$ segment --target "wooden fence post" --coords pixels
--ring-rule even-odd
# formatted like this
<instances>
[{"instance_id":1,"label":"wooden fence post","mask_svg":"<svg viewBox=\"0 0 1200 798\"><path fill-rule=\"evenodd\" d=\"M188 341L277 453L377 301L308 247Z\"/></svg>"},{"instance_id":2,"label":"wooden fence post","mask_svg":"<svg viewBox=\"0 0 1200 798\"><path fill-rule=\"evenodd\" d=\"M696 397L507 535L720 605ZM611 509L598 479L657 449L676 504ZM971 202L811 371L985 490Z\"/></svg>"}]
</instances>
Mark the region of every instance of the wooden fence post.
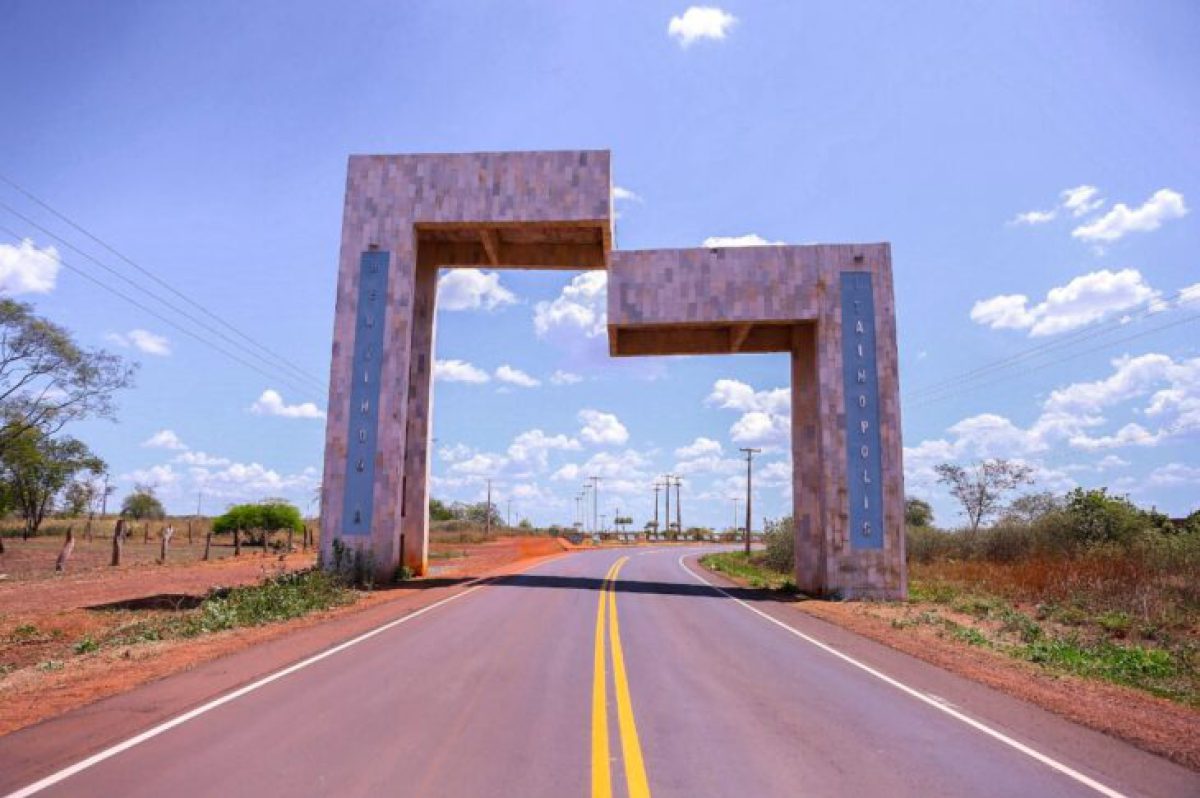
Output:
<instances>
[{"instance_id":1,"label":"wooden fence post","mask_svg":"<svg viewBox=\"0 0 1200 798\"><path fill-rule=\"evenodd\" d=\"M241 544L241 530L238 528L234 528L234 556L236 557L240 556Z\"/></svg>"},{"instance_id":2,"label":"wooden fence post","mask_svg":"<svg viewBox=\"0 0 1200 798\"><path fill-rule=\"evenodd\" d=\"M170 541L174 533L173 526L168 525L161 531L160 552L160 563L165 564L167 560Z\"/></svg>"},{"instance_id":3,"label":"wooden fence post","mask_svg":"<svg viewBox=\"0 0 1200 798\"><path fill-rule=\"evenodd\" d=\"M115 525L112 540L112 555L111 566L120 566L123 546L123 541L125 534L125 523L124 519L118 519Z\"/></svg>"},{"instance_id":4,"label":"wooden fence post","mask_svg":"<svg viewBox=\"0 0 1200 798\"><path fill-rule=\"evenodd\" d=\"M213 533L211 527L206 534L205 541L205 545L203 557L203 561L208 561L210 558L211 545Z\"/></svg>"},{"instance_id":5,"label":"wooden fence post","mask_svg":"<svg viewBox=\"0 0 1200 798\"><path fill-rule=\"evenodd\" d=\"M73 551L75 541L73 533L73 525L69 525L66 534L63 546L56 560L55 571L60 572L64 571Z\"/></svg>"}]
</instances>

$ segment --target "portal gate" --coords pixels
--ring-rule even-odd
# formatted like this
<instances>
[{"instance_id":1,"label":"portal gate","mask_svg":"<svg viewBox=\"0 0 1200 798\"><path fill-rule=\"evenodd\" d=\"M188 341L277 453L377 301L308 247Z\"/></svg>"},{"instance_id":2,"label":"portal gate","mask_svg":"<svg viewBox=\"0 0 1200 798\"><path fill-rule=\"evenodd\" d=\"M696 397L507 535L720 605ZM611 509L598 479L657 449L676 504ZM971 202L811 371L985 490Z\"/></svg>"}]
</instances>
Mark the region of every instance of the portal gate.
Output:
<instances>
[{"instance_id":1,"label":"portal gate","mask_svg":"<svg viewBox=\"0 0 1200 798\"><path fill-rule=\"evenodd\" d=\"M785 352L791 355L793 486L797 585L813 595L898 599L905 598L904 503L895 317L890 252L887 243L625 251L612 248L610 157L607 151L351 156L349 164L337 293L322 491L322 546L328 559L333 540L371 553L383 577L402 562L421 575L427 567L429 466L437 269L461 266L608 271L608 338L612 356Z\"/></svg>"}]
</instances>

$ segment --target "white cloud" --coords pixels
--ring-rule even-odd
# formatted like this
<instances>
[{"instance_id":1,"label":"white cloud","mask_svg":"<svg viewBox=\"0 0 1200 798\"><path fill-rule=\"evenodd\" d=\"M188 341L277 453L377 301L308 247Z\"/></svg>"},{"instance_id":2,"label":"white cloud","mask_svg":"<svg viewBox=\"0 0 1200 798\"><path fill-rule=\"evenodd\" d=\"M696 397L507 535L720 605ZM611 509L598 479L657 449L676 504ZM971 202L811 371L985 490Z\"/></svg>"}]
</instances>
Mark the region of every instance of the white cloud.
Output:
<instances>
[{"instance_id":1,"label":"white cloud","mask_svg":"<svg viewBox=\"0 0 1200 798\"><path fill-rule=\"evenodd\" d=\"M524 372L507 364L498 367L495 371L495 377L498 381L522 387L536 387L540 385L540 381Z\"/></svg>"},{"instance_id":2,"label":"white cloud","mask_svg":"<svg viewBox=\"0 0 1200 798\"><path fill-rule=\"evenodd\" d=\"M1132 209L1123 203L1118 203L1102 216L1073 230L1072 236L1081 240L1094 243L1109 243L1117 240L1132 232L1148 232L1158 229L1164 221L1180 218L1187 213L1183 195L1173 190L1164 188L1157 191L1140 207Z\"/></svg>"},{"instance_id":3,"label":"white cloud","mask_svg":"<svg viewBox=\"0 0 1200 798\"><path fill-rule=\"evenodd\" d=\"M627 201L641 203L644 201L640 195L628 189L614 185L612 191L613 199L617 201Z\"/></svg>"},{"instance_id":4,"label":"white cloud","mask_svg":"<svg viewBox=\"0 0 1200 798\"><path fill-rule=\"evenodd\" d=\"M731 473L740 469L739 461L723 457L723 447L718 441L705 437L697 437L690 444L676 449L675 454L679 460L674 467L674 471L681 474L724 473Z\"/></svg>"},{"instance_id":5,"label":"white cloud","mask_svg":"<svg viewBox=\"0 0 1200 798\"><path fill-rule=\"evenodd\" d=\"M461 443L457 443L451 446L444 446L438 449L438 453L441 458L447 462L454 462L463 460L473 454L473 450L467 445Z\"/></svg>"},{"instance_id":6,"label":"white cloud","mask_svg":"<svg viewBox=\"0 0 1200 798\"><path fill-rule=\"evenodd\" d=\"M1169 463L1154 469L1147 478L1151 484L1163 486L1200 485L1200 468L1181 463Z\"/></svg>"},{"instance_id":7,"label":"white cloud","mask_svg":"<svg viewBox=\"0 0 1200 798\"><path fill-rule=\"evenodd\" d=\"M790 444L791 422L791 391L787 388L756 391L750 386L737 380L721 379L716 382L706 401L710 405L742 411L742 416L730 427L730 435L735 442L752 445L785 446Z\"/></svg>"},{"instance_id":8,"label":"white cloud","mask_svg":"<svg viewBox=\"0 0 1200 798\"><path fill-rule=\"evenodd\" d=\"M544 336L557 328L576 328L589 337L599 336L606 331L607 319L607 273L603 271L588 271L573 278L562 290L559 296L551 302L541 301L535 306L534 325L538 336Z\"/></svg>"},{"instance_id":9,"label":"white cloud","mask_svg":"<svg viewBox=\"0 0 1200 798\"><path fill-rule=\"evenodd\" d=\"M273 389L266 389L254 403L250 406L249 410L256 414L298 419L323 419L325 415L313 402L306 402L290 405L286 404L281 394Z\"/></svg>"},{"instance_id":10,"label":"white cloud","mask_svg":"<svg viewBox=\"0 0 1200 798\"><path fill-rule=\"evenodd\" d=\"M629 434L626 428L620 421L616 415L592 409L584 409L578 412L578 420L584 425L580 431L580 437L586 442L599 445L622 445L628 441Z\"/></svg>"},{"instance_id":11,"label":"white cloud","mask_svg":"<svg viewBox=\"0 0 1200 798\"><path fill-rule=\"evenodd\" d=\"M691 6L682 14L671 18L668 25L668 34L679 42L681 46L686 47L701 39L724 40L729 30L737 23L737 18L722 9L708 6Z\"/></svg>"},{"instance_id":12,"label":"white cloud","mask_svg":"<svg viewBox=\"0 0 1200 798\"><path fill-rule=\"evenodd\" d=\"M547 464L549 451L573 451L581 449L579 442L562 434L549 436L540 429L533 429L517 435L508 448L507 453L511 460L522 463L533 463L544 469Z\"/></svg>"},{"instance_id":13,"label":"white cloud","mask_svg":"<svg viewBox=\"0 0 1200 798\"><path fill-rule=\"evenodd\" d=\"M142 469L137 469L118 476L117 481L140 485L147 485L153 488L168 488L180 482L182 475L174 470L170 464L161 464Z\"/></svg>"},{"instance_id":14,"label":"white cloud","mask_svg":"<svg viewBox=\"0 0 1200 798\"><path fill-rule=\"evenodd\" d=\"M1188 286L1179 291L1178 305L1188 305L1194 303L1200 303L1200 282Z\"/></svg>"},{"instance_id":15,"label":"white cloud","mask_svg":"<svg viewBox=\"0 0 1200 798\"><path fill-rule=\"evenodd\" d=\"M1159 293L1148 284L1137 269L1126 269L1116 272L1105 269L1077 276L1065 285L1052 288L1043 302L1030 306L1028 297L1022 294L1000 295L976 302L970 312L970 319L993 329L1028 329L1031 336L1052 335L1087 325L1106 316L1137 307L1158 297Z\"/></svg>"},{"instance_id":16,"label":"white cloud","mask_svg":"<svg viewBox=\"0 0 1200 798\"><path fill-rule=\"evenodd\" d=\"M155 433L141 444L143 447L156 448L179 451L183 451L188 449L187 445L183 442L173 430L168 429L164 429Z\"/></svg>"},{"instance_id":17,"label":"white cloud","mask_svg":"<svg viewBox=\"0 0 1200 798\"><path fill-rule=\"evenodd\" d=\"M1037 210L1020 213L1010 223L1017 225L1035 225L1044 224L1057 218L1060 210L1076 218L1082 216L1095 210L1103 204L1104 200L1099 197L1099 189L1089 185L1083 185L1060 192L1060 201L1057 206L1047 211Z\"/></svg>"},{"instance_id":18,"label":"white cloud","mask_svg":"<svg viewBox=\"0 0 1200 798\"><path fill-rule=\"evenodd\" d=\"M1074 217L1079 217L1087 214L1097 209L1103 205L1104 199L1099 196L1099 190L1096 186L1082 185L1071 189L1067 189L1061 192L1061 207L1068 211Z\"/></svg>"},{"instance_id":19,"label":"white cloud","mask_svg":"<svg viewBox=\"0 0 1200 798\"><path fill-rule=\"evenodd\" d=\"M231 465L232 461L227 458L214 456L203 452L193 451L186 451L174 458L174 462L191 466L206 467L223 467Z\"/></svg>"},{"instance_id":20,"label":"white cloud","mask_svg":"<svg viewBox=\"0 0 1200 798\"><path fill-rule=\"evenodd\" d=\"M569 385L579 383L583 381L583 377L577 374L571 372L560 370L556 370L550 378L550 382L555 385Z\"/></svg>"},{"instance_id":21,"label":"white cloud","mask_svg":"<svg viewBox=\"0 0 1200 798\"><path fill-rule=\"evenodd\" d=\"M998 457L1022 460L1040 455L1061 444L1087 453L1126 446L1151 447L1178 436L1200 430L1200 357L1178 361L1164 354L1150 353L1135 357L1125 356L1112 361L1112 373L1100 380L1073 383L1052 391L1042 404L1040 415L1029 427L1022 427L1005 417L989 412L966 418L948 428L946 437L927 440L904 450L906 478L915 486L930 489L937 481L932 467L941 462ZM1110 433L1098 435L1096 431L1110 423L1106 415L1115 407L1127 405L1140 399L1146 402L1141 415L1156 422L1155 426L1129 421ZM1048 469L1034 459L1028 462L1039 469L1038 479L1046 487L1069 487L1065 470ZM1126 460L1111 455L1098 461L1094 469L1102 470L1129 466Z\"/></svg>"},{"instance_id":22,"label":"white cloud","mask_svg":"<svg viewBox=\"0 0 1200 798\"><path fill-rule=\"evenodd\" d=\"M500 455L489 453L477 453L452 465L449 469L456 473L470 476L483 477L493 477L503 469L508 463L508 459Z\"/></svg>"},{"instance_id":23,"label":"white cloud","mask_svg":"<svg viewBox=\"0 0 1200 798\"><path fill-rule=\"evenodd\" d=\"M447 382L485 383L491 379L486 372L465 361L454 359L449 360L436 360L434 366L433 375L435 380Z\"/></svg>"},{"instance_id":24,"label":"white cloud","mask_svg":"<svg viewBox=\"0 0 1200 798\"><path fill-rule=\"evenodd\" d=\"M203 486L204 495L232 500L254 500L269 496L291 496L303 509L308 503L313 492L320 482L320 474L317 468L309 467L296 474L285 474L255 462L246 463L232 462L215 470L203 467L193 467L190 471L193 481Z\"/></svg>"},{"instance_id":25,"label":"white cloud","mask_svg":"<svg viewBox=\"0 0 1200 798\"><path fill-rule=\"evenodd\" d=\"M726 248L760 246L781 245L786 242L768 240L754 233L737 236L712 236L704 239L702 246L706 248Z\"/></svg>"},{"instance_id":26,"label":"white cloud","mask_svg":"<svg viewBox=\"0 0 1200 798\"><path fill-rule=\"evenodd\" d=\"M166 356L171 354L169 341L166 337L141 329L133 329L126 333L109 333L106 337L110 342L125 348L134 348L144 353L159 356Z\"/></svg>"},{"instance_id":27,"label":"white cloud","mask_svg":"<svg viewBox=\"0 0 1200 798\"><path fill-rule=\"evenodd\" d=\"M719 442L705 437L696 437L691 444L675 449L675 454L677 457L686 460L709 455L719 455L723 453L723 447Z\"/></svg>"},{"instance_id":28,"label":"white cloud","mask_svg":"<svg viewBox=\"0 0 1200 798\"><path fill-rule=\"evenodd\" d=\"M473 268L455 268L445 272L438 281L438 308L450 311L475 310L480 309L491 310L501 306L516 303L516 296L501 285L499 272L487 272Z\"/></svg>"},{"instance_id":29,"label":"white cloud","mask_svg":"<svg viewBox=\"0 0 1200 798\"><path fill-rule=\"evenodd\" d=\"M631 449L627 449L620 452L601 451L595 454L582 464L572 463L562 466L550 478L555 481L582 481L592 476L601 477L600 493L602 506L606 496L615 495L645 495L649 488L652 480L649 470L650 462L643 454Z\"/></svg>"},{"instance_id":30,"label":"white cloud","mask_svg":"<svg viewBox=\"0 0 1200 798\"><path fill-rule=\"evenodd\" d=\"M1015 217L1012 223L1017 224L1035 225L1049 222L1056 218L1057 214L1057 210L1044 211L1034 210L1029 212L1020 213Z\"/></svg>"},{"instance_id":31,"label":"white cloud","mask_svg":"<svg viewBox=\"0 0 1200 798\"><path fill-rule=\"evenodd\" d=\"M59 255L56 249L52 246L40 249L29 239L23 239L19 245L0 244L0 293L14 295L31 293L44 294L51 292L55 288L57 276L61 266Z\"/></svg>"}]
</instances>

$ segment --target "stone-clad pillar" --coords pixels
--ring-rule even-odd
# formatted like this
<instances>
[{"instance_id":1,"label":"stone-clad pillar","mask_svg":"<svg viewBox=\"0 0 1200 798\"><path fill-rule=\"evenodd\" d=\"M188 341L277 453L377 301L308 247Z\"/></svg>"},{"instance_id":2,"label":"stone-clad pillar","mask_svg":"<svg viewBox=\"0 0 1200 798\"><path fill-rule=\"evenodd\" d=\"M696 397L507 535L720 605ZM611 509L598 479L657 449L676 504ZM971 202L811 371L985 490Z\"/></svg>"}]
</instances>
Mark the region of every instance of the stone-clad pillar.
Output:
<instances>
[{"instance_id":1,"label":"stone-clad pillar","mask_svg":"<svg viewBox=\"0 0 1200 798\"><path fill-rule=\"evenodd\" d=\"M433 356L435 349L437 267L423 265L418 268L414 287L406 419L406 444L402 482L403 499L401 509L401 546L402 562L420 576L427 569L429 484L433 402L432 382Z\"/></svg>"},{"instance_id":2,"label":"stone-clad pillar","mask_svg":"<svg viewBox=\"0 0 1200 798\"><path fill-rule=\"evenodd\" d=\"M406 433L406 424L415 268L411 241L374 242L385 237L375 230L346 230L339 274L327 422L325 464L322 488L322 553L327 563L332 562L332 544L334 539L372 559L378 578L389 578L399 557L400 528L399 515ZM372 272L380 267L386 269L385 276Z\"/></svg>"},{"instance_id":3,"label":"stone-clad pillar","mask_svg":"<svg viewBox=\"0 0 1200 798\"><path fill-rule=\"evenodd\" d=\"M792 401L793 515L795 542L795 579L800 590L810 594L820 595L826 592L826 532L827 524L823 466L825 459L823 444L817 345L817 323L794 325L792 335L791 368Z\"/></svg>"}]
</instances>

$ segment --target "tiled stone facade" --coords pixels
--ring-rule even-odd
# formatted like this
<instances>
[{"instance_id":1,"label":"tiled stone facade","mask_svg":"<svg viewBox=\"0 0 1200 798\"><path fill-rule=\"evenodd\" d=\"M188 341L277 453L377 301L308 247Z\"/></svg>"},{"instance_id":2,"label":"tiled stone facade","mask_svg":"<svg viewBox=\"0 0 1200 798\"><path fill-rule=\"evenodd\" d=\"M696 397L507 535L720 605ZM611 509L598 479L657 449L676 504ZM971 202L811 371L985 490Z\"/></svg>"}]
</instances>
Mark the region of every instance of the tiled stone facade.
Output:
<instances>
[{"instance_id":1,"label":"tiled stone facade","mask_svg":"<svg viewBox=\"0 0 1200 798\"><path fill-rule=\"evenodd\" d=\"M466 265L547 268L608 268L610 349L614 355L790 351L793 387L793 450L798 584L807 591L848 597L902 598L905 594L903 494L895 320L889 247L885 244L634 251L612 251L609 157L607 151L434 155L352 156L349 165L333 344L322 504L324 547L340 536L348 545L371 549L382 576L402 561L421 574L426 567L429 447L437 267ZM872 352L877 378L878 433L883 527L870 547L850 535L849 479L859 478L855 454L867 438L850 440L845 401L862 400L843 367L841 273L867 273L874 300ZM377 428L370 431L375 452L371 534L342 535L348 470L358 437L349 384L355 377L354 343L361 258L367 251L386 251L389 261Z\"/></svg>"}]
</instances>

